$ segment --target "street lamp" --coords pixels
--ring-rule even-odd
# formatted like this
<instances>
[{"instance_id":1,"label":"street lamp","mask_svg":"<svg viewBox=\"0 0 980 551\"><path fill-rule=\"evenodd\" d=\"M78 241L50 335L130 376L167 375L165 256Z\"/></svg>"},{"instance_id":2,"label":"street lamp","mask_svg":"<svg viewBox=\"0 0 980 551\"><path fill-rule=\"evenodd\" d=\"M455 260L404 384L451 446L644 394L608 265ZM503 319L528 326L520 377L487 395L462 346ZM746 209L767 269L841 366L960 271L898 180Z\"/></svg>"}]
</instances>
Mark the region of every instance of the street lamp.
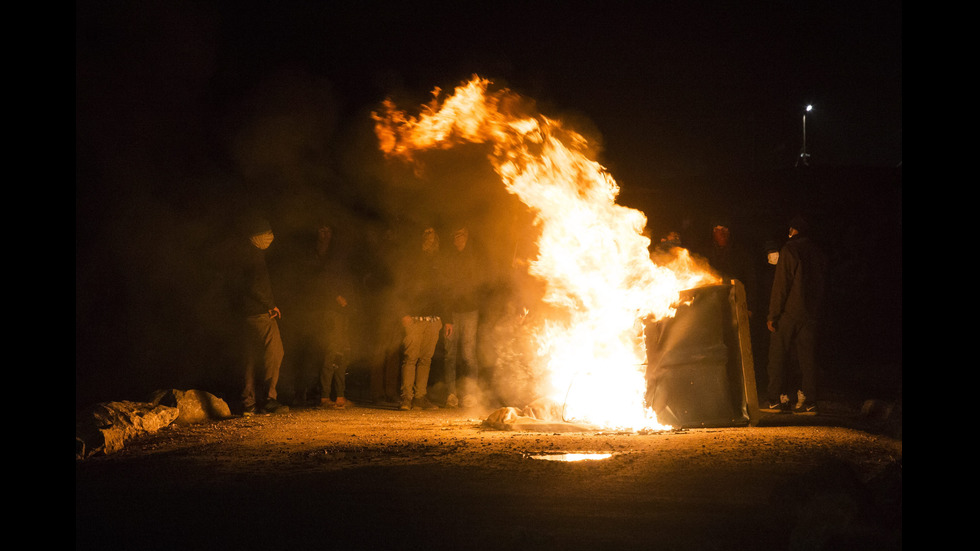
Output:
<instances>
[{"instance_id":1,"label":"street lamp","mask_svg":"<svg viewBox=\"0 0 980 551\"><path fill-rule=\"evenodd\" d=\"M796 165L797 167L801 165L805 166L809 166L809 160L810 156L807 152L806 147L806 113L812 111L813 107L810 103L805 108L803 116L803 143L801 153Z\"/></svg>"}]
</instances>

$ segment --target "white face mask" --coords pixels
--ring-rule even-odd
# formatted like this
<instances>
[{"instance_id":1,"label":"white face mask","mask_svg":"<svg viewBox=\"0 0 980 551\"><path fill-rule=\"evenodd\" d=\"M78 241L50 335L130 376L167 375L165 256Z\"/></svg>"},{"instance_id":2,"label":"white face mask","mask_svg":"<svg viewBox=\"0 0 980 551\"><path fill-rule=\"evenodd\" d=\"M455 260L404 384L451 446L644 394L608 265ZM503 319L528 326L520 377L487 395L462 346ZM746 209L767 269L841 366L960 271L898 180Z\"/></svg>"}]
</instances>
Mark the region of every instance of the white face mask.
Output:
<instances>
[{"instance_id":1,"label":"white face mask","mask_svg":"<svg viewBox=\"0 0 980 551\"><path fill-rule=\"evenodd\" d=\"M772 265L776 265L778 261L779 256L779 252L771 252L767 254L768 262L768 263Z\"/></svg>"},{"instance_id":2,"label":"white face mask","mask_svg":"<svg viewBox=\"0 0 980 551\"><path fill-rule=\"evenodd\" d=\"M274 234L270 231L261 234L255 235L250 238L251 243L256 247L262 250L267 249L272 243L274 238Z\"/></svg>"}]
</instances>

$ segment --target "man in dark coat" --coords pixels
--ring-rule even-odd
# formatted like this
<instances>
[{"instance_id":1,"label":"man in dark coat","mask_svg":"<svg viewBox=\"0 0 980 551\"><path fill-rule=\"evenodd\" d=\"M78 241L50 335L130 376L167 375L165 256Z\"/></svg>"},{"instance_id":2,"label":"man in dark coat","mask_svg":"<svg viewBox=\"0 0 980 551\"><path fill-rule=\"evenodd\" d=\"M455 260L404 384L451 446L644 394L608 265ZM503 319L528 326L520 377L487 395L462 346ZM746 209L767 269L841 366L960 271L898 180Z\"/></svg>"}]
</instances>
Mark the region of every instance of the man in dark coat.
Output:
<instances>
[{"instance_id":1,"label":"man in dark coat","mask_svg":"<svg viewBox=\"0 0 980 551\"><path fill-rule=\"evenodd\" d=\"M345 397L346 381L346 373L350 360L351 350L350 329L354 295L346 260L331 250L331 242L334 228L324 223L319 226L317 245L315 252L316 261L315 290L310 298L322 312L322 317L319 321L318 326L322 332L323 356L320 369L321 407L344 408L352 407L353 403ZM336 401L331 399L331 390L336 396Z\"/></svg>"},{"instance_id":2,"label":"man in dark coat","mask_svg":"<svg viewBox=\"0 0 980 551\"><path fill-rule=\"evenodd\" d=\"M468 408L476 405L476 388L479 372L477 353L477 339L479 320L481 281L483 268L469 240L469 229L461 225L453 232L453 246L447 253L443 272L447 282L448 305L447 309L452 319L447 322L445 336L445 379L448 394L446 407L456 407L461 403ZM457 378L462 378L460 387L462 392L457 391Z\"/></svg>"},{"instance_id":3,"label":"man in dark coat","mask_svg":"<svg viewBox=\"0 0 980 551\"><path fill-rule=\"evenodd\" d=\"M274 297L265 254L275 237L267 220L251 220L246 227L248 239L239 250L240 254L233 279L235 306L243 322L244 387L241 396L243 413L249 415L259 411L271 413L288 411L288 407L277 403L277 384L284 352L277 319L282 317Z\"/></svg>"},{"instance_id":4,"label":"man in dark coat","mask_svg":"<svg viewBox=\"0 0 980 551\"><path fill-rule=\"evenodd\" d=\"M789 398L786 392L785 376L791 355L794 351L800 367L801 381L794 410L799 413L816 414L817 381L816 346L818 323L821 317L825 299L827 272L827 261L825 255L808 236L809 225L802 217L796 217L790 222L789 239L779 253L771 292L767 325L771 335L768 369L768 385L769 411L783 411L789 409Z\"/></svg>"},{"instance_id":5,"label":"man in dark coat","mask_svg":"<svg viewBox=\"0 0 980 551\"><path fill-rule=\"evenodd\" d=\"M710 265L723 279L726 283L734 279L739 280L745 288L749 315L758 310L758 299L756 291L756 271L750 256L733 237L728 222L720 219L712 227L712 241L706 255Z\"/></svg>"}]
</instances>

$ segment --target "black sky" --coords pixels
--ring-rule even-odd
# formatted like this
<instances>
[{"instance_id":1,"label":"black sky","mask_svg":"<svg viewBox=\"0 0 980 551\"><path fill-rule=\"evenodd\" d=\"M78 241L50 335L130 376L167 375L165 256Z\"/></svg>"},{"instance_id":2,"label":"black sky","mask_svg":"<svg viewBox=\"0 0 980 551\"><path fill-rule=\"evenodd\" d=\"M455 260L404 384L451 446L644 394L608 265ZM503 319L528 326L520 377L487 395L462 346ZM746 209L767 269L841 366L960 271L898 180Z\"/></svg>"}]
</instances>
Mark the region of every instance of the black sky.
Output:
<instances>
[{"instance_id":1,"label":"black sky","mask_svg":"<svg viewBox=\"0 0 980 551\"><path fill-rule=\"evenodd\" d=\"M721 171L768 170L793 163L801 145L803 105L813 103L817 109L808 120L808 148L820 163L894 166L901 162L902 10L898 1L819 2L813 1L679 2L356 2L344 8L333 2L287 0L283 2L77 2L76 92L79 133L96 123L85 118L92 108L107 109L95 117L181 117L175 128L149 128L158 132L198 130L207 136L238 100L285 69L305 71L328 82L343 116L353 116L391 94L413 94L422 99L434 87L450 88L476 73L503 83L554 111L580 113L602 134L608 161L644 184L675 175ZM149 111L134 114L98 103L106 99Z\"/></svg>"},{"instance_id":2,"label":"black sky","mask_svg":"<svg viewBox=\"0 0 980 551\"><path fill-rule=\"evenodd\" d=\"M298 187L328 188L347 203L371 204L384 185L368 115L387 96L411 112L437 87L448 91L477 73L536 101L541 112L570 122L602 148L599 160L627 191L664 190L679 194L693 180L718 181L731 174L765 173L794 166L802 147L804 105L816 106L806 121L806 145L815 165L893 167L902 163L902 5L896 0L700 2L682 1L532 2L325 2L312 0L133 2L76 2L76 124L77 200L81 217L100 217L113 199L130 202L131 197L187 208L228 201L243 190L259 202L280 201Z\"/></svg>"}]
</instances>

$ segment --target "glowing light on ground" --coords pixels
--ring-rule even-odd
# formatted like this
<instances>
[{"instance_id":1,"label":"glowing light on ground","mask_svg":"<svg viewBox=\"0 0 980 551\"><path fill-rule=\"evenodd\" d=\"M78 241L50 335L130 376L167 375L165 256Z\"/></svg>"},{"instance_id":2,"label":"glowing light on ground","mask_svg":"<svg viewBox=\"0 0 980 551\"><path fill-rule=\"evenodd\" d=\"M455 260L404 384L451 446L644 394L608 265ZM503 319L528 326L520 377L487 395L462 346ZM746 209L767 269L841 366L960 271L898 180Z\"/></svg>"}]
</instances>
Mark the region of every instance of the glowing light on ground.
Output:
<instances>
[{"instance_id":1,"label":"glowing light on ground","mask_svg":"<svg viewBox=\"0 0 980 551\"><path fill-rule=\"evenodd\" d=\"M613 453L565 453L561 454L545 454L529 455L528 457L532 459L563 462L576 462L590 460L600 460L607 459L613 456Z\"/></svg>"}]
</instances>

